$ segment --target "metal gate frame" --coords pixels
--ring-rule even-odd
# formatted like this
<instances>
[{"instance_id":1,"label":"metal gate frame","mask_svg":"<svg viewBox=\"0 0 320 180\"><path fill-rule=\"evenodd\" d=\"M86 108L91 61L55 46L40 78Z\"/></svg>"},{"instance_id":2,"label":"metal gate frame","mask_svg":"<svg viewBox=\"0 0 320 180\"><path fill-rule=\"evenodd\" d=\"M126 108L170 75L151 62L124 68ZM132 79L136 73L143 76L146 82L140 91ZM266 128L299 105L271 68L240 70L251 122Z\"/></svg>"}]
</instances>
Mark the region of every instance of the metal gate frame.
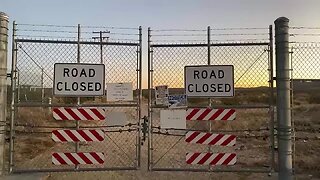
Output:
<instances>
[{"instance_id":1,"label":"metal gate frame","mask_svg":"<svg viewBox=\"0 0 320 180\"><path fill-rule=\"evenodd\" d=\"M142 84L142 27L136 28L125 28L109 27L109 29L118 29L137 30L139 33L132 34L118 33L118 35L133 35L137 37L137 40L120 39L112 41L103 42L89 41L80 39L81 32L79 24L77 30L77 40L64 40L54 39L44 40L40 38L35 39L26 37L18 38L17 32L21 29L17 29L17 25L27 25L33 27L77 27L77 26L44 25L22 24L17 24L13 21L12 55L11 84L12 89L11 98L12 96L10 112L11 117L10 122L9 147L9 173L16 173L39 172L52 172L97 171L124 170L136 170L140 168L141 146L141 130L140 126L141 112ZM115 131L109 131L118 133L125 132L131 132L136 133L135 140L135 157L133 157L134 166L122 167L97 167L83 168L76 166L73 168L48 168L26 169L22 169L16 168L14 156L15 148L16 127L17 109L20 107L39 107L43 108L62 107L92 107L115 108L135 108L136 114L136 123L130 123L125 126L121 126ZM17 53L19 47L18 43L34 43L57 44L70 44L77 45L77 54L78 64L80 61L80 49L81 45L93 45L102 47L105 46L121 46L136 47L135 53L136 53L136 73L136 84L133 83L133 89L137 95L133 97L136 99L132 102L102 103L98 103L80 104L80 97L77 98L77 104L68 104L58 103L44 102L44 93L43 76L47 74L42 70L41 80L42 102L20 102L18 97L20 92L18 86L20 73L17 67L18 60ZM108 27L96 26L82 26L85 27L95 29L104 29ZM51 30L40 30L39 32L54 33L57 31ZM76 129L80 128L80 123L78 120L75 124ZM79 143L75 143L75 151L77 151L79 147ZM36 30L29 29L25 31L32 33ZM129 127L123 129L121 127ZM103 127L110 127L108 126L100 126Z\"/></svg>"},{"instance_id":2,"label":"metal gate frame","mask_svg":"<svg viewBox=\"0 0 320 180\"><path fill-rule=\"evenodd\" d=\"M201 172L261 172L270 173L275 171L275 141L274 139L275 135L274 128L275 124L274 113L275 104L274 99L274 79L273 66L274 61L273 44L273 32L272 25L270 25L269 28L263 28L268 30L269 37L267 41L259 42L242 42L238 43L230 42L224 42L212 43L210 38L211 30L210 25L207 29L207 43L198 43L195 41L190 40L190 43L173 43L176 41L169 41L169 43L153 43L151 37L153 37L151 28L148 28L148 90L149 94L148 101L148 116L149 120L148 133L148 170L153 171L178 171ZM211 64L210 56L211 52L210 47L227 47L230 46L268 46L267 52L268 52L268 69L269 78L268 82L269 88L269 94L270 96L268 105L258 106L248 106L244 105L232 106L218 106L212 105L210 99L208 106L201 107L197 106L197 108L205 108L209 107L216 108L238 108L242 109L249 108L264 108L268 109L269 119L269 126L267 130L269 130L270 145L269 166L268 168L259 168L255 169L245 168L234 168L230 169L226 168L210 168L212 167L204 168L173 168L169 167L165 168L160 168L154 167L159 160L156 162L154 162L153 155L154 148L153 143L155 143L153 138L154 130L160 127L153 127L153 114L154 110L161 108L167 109L169 107L163 106L156 106L153 104L154 96L153 98L154 83L154 70L153 49L159 47L172 48L181 47L179 48L188 47L207 47L207 65ZM155 30L158 31L174 32L176 33L182 31L194 33L195 30L190 30L172 29L170 30ZM230 28L231 29L237 29L241 30L252 29L261 29L259 28ZM225 30L229 28L222 28L223 29L215 29L218 30ZM183 134L179 141L185 136ZM192 107L187 105L187 108L192 108ZM165 153L160 159L166 155ZM211 124L210 126L210 132L211 130ZM175 130L174 128L169 130ZM247 35L245 34L239 34L242 35ZM167 153L170 151L168 149ZM186 132L189 130L185 130ZM166 135L170 135L170 133Z\"/></svg>"}]
</instances>

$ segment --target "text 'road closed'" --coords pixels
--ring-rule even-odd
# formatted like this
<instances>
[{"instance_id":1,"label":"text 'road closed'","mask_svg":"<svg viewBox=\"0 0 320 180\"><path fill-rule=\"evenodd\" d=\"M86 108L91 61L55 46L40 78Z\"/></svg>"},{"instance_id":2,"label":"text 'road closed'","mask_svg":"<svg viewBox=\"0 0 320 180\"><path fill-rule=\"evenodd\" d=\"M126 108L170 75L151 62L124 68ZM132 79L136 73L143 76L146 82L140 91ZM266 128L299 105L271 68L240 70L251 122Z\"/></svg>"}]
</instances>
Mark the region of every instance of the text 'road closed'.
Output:
<instances>
[{"instance_id":1,"label":"text 'road closed'","mask_svg":"<svg viewBox=\"0 0 320 180\"><path fill-rule=\"evenodd\" d=\"M63 96L100 96L104 95L104 73L105 75L104 69L105 69L103 64L62 64L58 63L60 64L55 64L54 73L54 95Z\"/></svg>"},{"instance_id":2,"label":"text 'road closed'","mask_svg":"<svg viewBox=\"0 0 320 180\"><path fill-rule=\"evenodd\" d=\"M223 65L219 66L185 66L185 87L186 95L190 97L230 97L234 96L234 71L232 65Z\"/></svg>"}]
</instances>

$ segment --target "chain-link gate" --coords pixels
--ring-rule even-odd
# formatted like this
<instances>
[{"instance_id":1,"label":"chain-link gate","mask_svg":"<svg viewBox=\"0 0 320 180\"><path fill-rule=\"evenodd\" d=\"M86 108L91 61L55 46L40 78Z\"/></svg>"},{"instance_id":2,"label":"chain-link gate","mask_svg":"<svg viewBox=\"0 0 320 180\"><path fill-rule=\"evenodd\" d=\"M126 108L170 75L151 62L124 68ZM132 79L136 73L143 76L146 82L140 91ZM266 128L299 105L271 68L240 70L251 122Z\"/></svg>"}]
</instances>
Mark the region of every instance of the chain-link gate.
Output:
<instances>
[{"instance_id":1,"label":"chain-link gate","mask_svg":"<svg viewBox=\"0 0 320 180\"><path fill-rule=\"evenodd\" d=\"M273 130L274 122L273 64L273 43L272 26L268 28L229 28L201 30L185 30L181 29L161 30L148 30L149 62L148 69L149 80L148 84L149 92L149 116L150 120L149 131L149 169L153 171L216 171L235 172L239 171L246 172L270 172L274 170L274 134ZM179 109L198 108L232 108L237 111L236 120L232 122L186 121L187 129L160 128L160 111L171 108L167 105L155 105L155 87L161 85L167 85L169 89L169 95L179 95L184 94L184 67L193 65L234 65L235 94L233 98L187 98L186 106ZM188 152L237 153L237 163L230 167L203 165L191 165L186 163L186 156ZM221 147L186 143L185 136L188 131L194 131L231 134L236 135L236 145L232 147Z\"/></svg>"},{"instance_id":2,"label":"chain-link gate","mask_svg":"<svg viewBox=\"0 0 320 180\"><path fill-rule=\"evenodd\" d=\"M10 172L38 172L108 170L126 170L137 169L140 165L140 121L141 115L140 111L141 99L141 64L142 56L141 52L142 28L136 28L99 27L93 26L68 26L46 25L14 24L12 74L12 97L9 160ZM109 102L105 97L55 97L52 92L54 68L54 63L77 63L78 59L80 63L105 64L105 83L118 83L131 82L133 86L133 101ZM53 119L52 108L56 107L91 107L102 108L107 114L111 112L124 112L127 119L126 125L110 125L105 121L94 122L82 121L57 121ZM101 142L65 143L57 143L52 141L51 134L53 130L64 129L89 129L91 128L104 130L105 140ZM105 156L105 163L97 165L83 165L69 166L64 165L58 166L52 164L51 155L55 152L102 152ZM97 39L92 37L98 35L92 32L98 32L101 36Z\"/></svg>"}]
</instances>

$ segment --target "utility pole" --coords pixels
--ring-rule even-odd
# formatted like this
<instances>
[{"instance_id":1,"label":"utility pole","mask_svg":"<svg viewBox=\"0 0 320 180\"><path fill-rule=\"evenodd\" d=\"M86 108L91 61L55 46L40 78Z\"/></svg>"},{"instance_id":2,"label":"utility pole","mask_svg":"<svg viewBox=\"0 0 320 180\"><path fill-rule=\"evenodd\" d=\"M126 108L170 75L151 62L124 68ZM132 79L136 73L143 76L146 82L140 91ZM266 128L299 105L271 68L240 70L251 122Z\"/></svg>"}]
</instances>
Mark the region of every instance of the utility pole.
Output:
<instances>
[{"instance_id":1,"label":"utility pole","mask_svg":"<svg viewBox=\"0 0 320 180\"><path fill-rule=\"evenodd\" d=\"M94 39L99 39L100 45L100 63L103 64L103 40L106 39L107 39L107 42L109 37L107 36L103 36L103 34L108 33L110 33L110 31L96 31L92 32L95 34L99 33L99 37L91 37Z\"/></svg>"},{"instance_id":2,"label":"utility pole","mask_svg":"<svg viewBox=\"0 0 320 180\"><path fill-rule=\"evenodd\" d=\"M99 37L91 37L94 39L99 39L100 45L100 63L103 64L104 64L103 59L103 40L106 39L108 43L108 41L109 37L107 36L103 36L103 34L106 34L111 32L107 30L105 31L96 31L92 32L95 34L99 33ZM107 100L104 98L100 99L103 101L101 102L105 102Z\"/></svg>"}]
</instances>

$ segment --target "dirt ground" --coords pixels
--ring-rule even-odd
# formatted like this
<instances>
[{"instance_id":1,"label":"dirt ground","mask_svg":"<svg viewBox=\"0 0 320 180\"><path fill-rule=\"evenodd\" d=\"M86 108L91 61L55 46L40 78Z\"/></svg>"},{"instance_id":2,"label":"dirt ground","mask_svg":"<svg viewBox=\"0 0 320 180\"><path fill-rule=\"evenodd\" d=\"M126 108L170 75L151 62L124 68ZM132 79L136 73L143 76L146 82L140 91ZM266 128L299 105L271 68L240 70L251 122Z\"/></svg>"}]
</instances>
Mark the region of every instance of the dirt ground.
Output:
<instances>
[{"instance_id":1,"label":"dirt ground","mask_svg":"<svg viewBox=\"0 0 320 180\"><path fill-rule=\"evenodd\" d=\"M98 179L118 179L147 180L151 179L160 180L169 179L186 180L215 179L250 180L263 179L270 180L277 179L277 173L267 174L269 173L231 173L213 172L209 173L199 172L157 172L153 171L151 172L147 170L147 164L148 152L146 141L141 150L141 167L139 170L125 171L106 171L84 172L47 173L41 174L25 174L0 177L5 180L30 179L53 180L66 180L81 179L85 180ZM296 137L295 156L295 161L296 173L295 179L307 180L308 179L320 179L319 170L319 164L320 160L317 154L320 148L319 135L318 129L320 124L317 118L320 115L318 110L320 105L296 106L294 112L295 123L297 130ZM47 166L51 167L48 163L43 161L50 161L49 154L56 149L60 149L65 145L56 145L48 139L47 135L36 135L33 139L33 143L28 142L28 137L22 136L19 140L17 146L16 158L20 161L17 165L27 169L32 166L42 168ZM234 148L243 148L241 152L245 158L239 160L239 164L244 166L249 165L252 167L256 166L260 167L265 166L267 157L269 152L264 134L254 134L253 139L239 138L239 145ZM183 156L176 157L174 153L184 151L182 146L177 149L171 150L172 156L168 156L168 162L173 157L177 164L184 164ZM119 139L115 139L115 141L120 140L124 142L123 146L130 143L134 144L134 139L131 134L126 135L124 132ZM252 119L253 124L245 124L241 123L236 126L250 127L252 125L261 128L266 126L263 121L259 121ZM124 150L130 153L135 153L135 149L129 146ZM142 115L146 115L147 107L145 103L142 109ZM107 144L108 148L107 152L115 152L120 149L113 149ZM161 155L159 147L155 144L155 152L159 151L158 157ZM169 144L170 142L164 138L159 143ZM104 147L93 145L93 147L102 149ZM259 157L261 153L266 154L265 157ZM261 118L262 114L254 114ZM250 137L253 133L246 134ZM232 128L231 125L226 128ZM67 146L64 150L68 150ZM48 156L48 159L43 158ZM164 163L164 166L169 165ZM259 145L263 143L266 145Z\"/></svg>"}]
</instances>

